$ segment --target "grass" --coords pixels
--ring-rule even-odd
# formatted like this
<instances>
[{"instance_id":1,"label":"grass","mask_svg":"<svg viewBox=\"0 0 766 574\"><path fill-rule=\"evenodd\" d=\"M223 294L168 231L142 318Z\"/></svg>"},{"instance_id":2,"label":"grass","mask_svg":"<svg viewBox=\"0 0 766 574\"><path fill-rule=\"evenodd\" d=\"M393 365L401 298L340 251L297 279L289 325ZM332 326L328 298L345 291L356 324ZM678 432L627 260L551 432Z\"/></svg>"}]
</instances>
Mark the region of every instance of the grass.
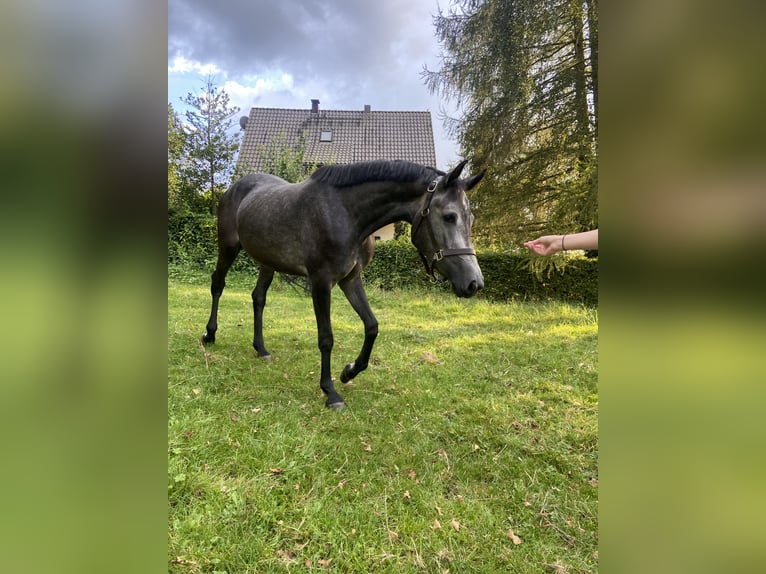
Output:
<instances>
[{"instance_id":1,"label":"grass","mask_svg":"<svg viewBox=\"0 0 766 574\"><path fill-rule=\"evenodd\" d=\"M267 301L264 336L273 358L269 363L257 358L252 347L251 278L233 273L221 302L217 343L204 349L199 342L209 311L209 287L206 275L173 271L169 280L168 470L170 573L371 572L554 573L597 572L597 448L597 311L558 303L493 303L479 299L461 300L444 293L368 291L368 295L381 327L369 369L348 385L335 382L348 407L340 413L327 409L318 382L319 356L310 297L276 281ZM361 323L338 289L333 291L334 374L355 358L363 339Z\"/></svg>"}]
</instances>

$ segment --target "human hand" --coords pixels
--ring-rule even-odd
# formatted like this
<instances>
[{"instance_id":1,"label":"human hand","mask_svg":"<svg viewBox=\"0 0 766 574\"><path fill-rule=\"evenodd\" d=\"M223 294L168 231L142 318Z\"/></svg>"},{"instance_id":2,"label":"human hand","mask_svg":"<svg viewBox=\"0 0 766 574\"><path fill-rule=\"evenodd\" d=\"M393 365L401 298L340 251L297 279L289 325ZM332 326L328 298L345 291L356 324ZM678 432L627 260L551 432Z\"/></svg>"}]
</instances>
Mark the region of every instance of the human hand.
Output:
<instances>
[{"instance_id":1,"label":"human hand","mask_svg":"<svg viewBox=\"0 0 766 574\"><path fill-rule=\"evenodd\" d=\"M561 251L561 235L545 235L547 236L542 236L534 240L525 242L523 245L536 254L540 256L547 256Z\"/></svg>"}]
</instances>

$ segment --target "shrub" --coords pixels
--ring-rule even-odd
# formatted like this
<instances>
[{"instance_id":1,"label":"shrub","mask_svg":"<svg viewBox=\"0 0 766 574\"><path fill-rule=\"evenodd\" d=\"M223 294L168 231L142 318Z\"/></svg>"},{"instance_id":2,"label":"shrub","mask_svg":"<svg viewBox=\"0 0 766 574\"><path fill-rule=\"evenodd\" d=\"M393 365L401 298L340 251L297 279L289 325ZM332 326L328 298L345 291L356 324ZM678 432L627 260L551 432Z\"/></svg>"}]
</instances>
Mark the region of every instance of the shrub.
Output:
<instances>
[{"instance_id":1,"label":"shrub","mask_svg":"<svg viewBox=\"0 0 766 574\"><path fill-rule=\"evenodd\" d=\"M598 304L598 260L574 256L557 256L556 265L549 265L545 268L532 264L541 262L528 255L519 255L489 250L480 250L477 256L485 281L485 287L477 296L498 301L523 300L557 300L594 306ZM449 291L448 283L437 284L427 276L417 251L408 238L402 237L394 240L376 243L374 258L364 272L365 283L387 290L411 288ZM214 269L217 255L217 235L215 217L206 214L170 213L168 221L168 261L172 264L210 272ZM256 265L247 254L241 253L231 269L256 274Z\"/></svg>"},{"instance_id":2,"label":"shrub","mask_svg":"<svg viewBox=\"0 0 766 574\"><path fill-rule=\"evenodd\" d=\"M594 306L598 304L598 260L581 257L568 257L557 267L549 266L547 271L540 271L530 264L530 256L509 254L495 251L481 250L477 256L485 281L485 286L478 296L500 301L517 300L560 300ZM447 285L434 285L426 274L415 247L405 237L392 241L377 243L375 256L364 272L365 282L386 289L391 289L418 286L447 289Z\"/></svg>"}]
</instances>

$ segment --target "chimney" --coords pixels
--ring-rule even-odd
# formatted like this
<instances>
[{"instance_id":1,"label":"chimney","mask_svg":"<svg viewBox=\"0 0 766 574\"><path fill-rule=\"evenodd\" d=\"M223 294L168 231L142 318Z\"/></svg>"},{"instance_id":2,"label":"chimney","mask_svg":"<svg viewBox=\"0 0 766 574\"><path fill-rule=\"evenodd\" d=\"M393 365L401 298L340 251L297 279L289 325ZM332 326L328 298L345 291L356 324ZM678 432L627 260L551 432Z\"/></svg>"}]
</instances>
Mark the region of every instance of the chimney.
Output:
<instances>
[{"instance_id":1,"label":"chimney","mask_svg":"<svg viewBox=\"0 0 766 574\"><path fill-rule=\"evenodd\" d=\"M313 99L311 100L312 104L311 112L314 113L318 113L319 109L319 105L320 101L317 99Z\"/></svg>"},{"instance_id":2,"label":"chimney","mask_svg":"<svg viewBox=\"0 0 766 574\"><path fill-rule=\"evenodd\" d=\"M370 104L366 104L364 107L364 112L369 112L371 111L371 107Z\"/></svg>"}]
</instances>

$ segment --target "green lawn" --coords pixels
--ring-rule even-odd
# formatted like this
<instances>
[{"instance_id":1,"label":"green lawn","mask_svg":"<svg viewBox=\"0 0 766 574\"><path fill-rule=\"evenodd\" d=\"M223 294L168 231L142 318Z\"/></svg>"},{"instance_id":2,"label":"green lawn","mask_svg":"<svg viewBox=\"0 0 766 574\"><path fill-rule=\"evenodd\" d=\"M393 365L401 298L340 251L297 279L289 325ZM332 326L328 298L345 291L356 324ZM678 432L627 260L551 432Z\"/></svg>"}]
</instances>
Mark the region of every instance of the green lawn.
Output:
<instances>
[{"instance_id":1,"label":"green lawn","mask_svg":"<svg viewBox=\"0 0 766 574\"><path fill-rule=\"evenodd\" d=\"M598 477L597 310L558 303L494 303L479 299L462 300L442 292L388 292L370 288L368 295L381 327L369 368L347 386L335 381L348 407L338 413L326 408L318 382L320 360L310 298L277 280L268 297L263 332L272 361L258 359L252 347L252 279L233 273L221 302L217 343L204 349L199 342L210 308L209 284L205 275L173 273L168 285L168 418L169 571L247 573L326 571L334 572L569 573L598 571ZM333 371L337 378L344 364L355 359L363 340L362 325L337 288L333 297Z\"/></svg>"}]
</instances>

